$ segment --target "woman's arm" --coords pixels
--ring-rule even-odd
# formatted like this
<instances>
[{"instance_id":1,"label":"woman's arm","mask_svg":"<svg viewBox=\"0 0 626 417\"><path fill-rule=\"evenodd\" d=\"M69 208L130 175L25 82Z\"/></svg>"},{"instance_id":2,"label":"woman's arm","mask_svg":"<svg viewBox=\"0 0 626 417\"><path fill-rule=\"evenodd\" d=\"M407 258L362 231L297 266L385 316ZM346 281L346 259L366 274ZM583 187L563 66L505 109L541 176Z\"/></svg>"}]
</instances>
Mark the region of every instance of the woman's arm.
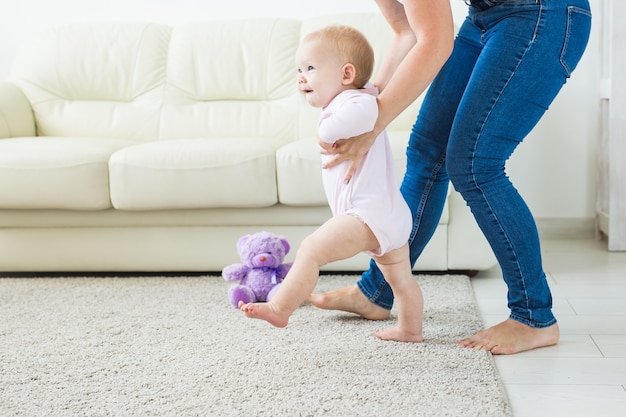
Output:
<instances>
[{"instance_id":1,"label":"woman's arm","mask_svg":"<svg viewBox=\"0 0 626 417\"><path fill-rule=\"evenodd\" d=\"M375 85L382 91L397 68L404 58L415 45L417 41L416 36L410 25L403 5L397 1L383 2L379 1L377 2L383 16L393 31L393 36L391 44L375 80Z\"/></svg>"},{"instance_id":2,"label":"woman's arm","mask_svg":"<svg viewBox=\"0 0 626 417\"><path fill-rule=\"evenodd\" d=\"M381 92L378 98L379 104L379 116L374 132L380 133L394 119L422 94L441 68L452 52L454 33L454 26L449 0L404 0L404 7L396 0L376 0L382 13L394 32L394 39L376 81L383 84L378 86Z\"/></svg>"},{"instance_id":3,"label":"woman's arm","mask_svg":"<svg viewBox=\"0 0 626 417\"><path fill-rule=\"evenodd\" d=\"M383 15L389 24L394 34L392 42L375 82L381 92L378 97L379 115L372 132L338 141L332 153L337 155L324 166L328 168L347 160L352 162L345 181L350 179L360 158L365 155L378 135L404 110L423 93L449 56L453 48L454 25L449 0L405 0L403 5L396 0L376 0Z\"/></svg>"}]
</instances>

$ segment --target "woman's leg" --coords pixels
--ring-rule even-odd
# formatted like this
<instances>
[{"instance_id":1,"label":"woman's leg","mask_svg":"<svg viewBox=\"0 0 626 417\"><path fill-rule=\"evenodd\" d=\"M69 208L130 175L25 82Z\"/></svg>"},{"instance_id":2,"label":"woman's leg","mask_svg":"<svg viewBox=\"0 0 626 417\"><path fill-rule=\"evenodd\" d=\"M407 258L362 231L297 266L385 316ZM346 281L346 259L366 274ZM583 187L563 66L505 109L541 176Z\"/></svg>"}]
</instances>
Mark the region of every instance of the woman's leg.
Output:
<instances>
[{"instance_id":1,"label":"woman's leg","mask_svg":"<svg viewBox=\"0 0 626 417\"><path fill-rule=\"evenodd\" d=\"M580 58L589 34L590 16L586 8L569 8L570 0L512 0L481 13L471 14L482 33L483 50L458 111L451 133L448 149L447 166L451 181L467 202L499 261L508 290L508 303L511 313L509 320L463 341L466 346L490 350L494 353L512 353L556 343L558 339L558 328L551 310L552 304L551 294L542 265L539 239L533 215L505 173L505 162L540 119L563 85ZM585 0L573 0L580 6L585 6Z\"/></svg>"}]
</instances>

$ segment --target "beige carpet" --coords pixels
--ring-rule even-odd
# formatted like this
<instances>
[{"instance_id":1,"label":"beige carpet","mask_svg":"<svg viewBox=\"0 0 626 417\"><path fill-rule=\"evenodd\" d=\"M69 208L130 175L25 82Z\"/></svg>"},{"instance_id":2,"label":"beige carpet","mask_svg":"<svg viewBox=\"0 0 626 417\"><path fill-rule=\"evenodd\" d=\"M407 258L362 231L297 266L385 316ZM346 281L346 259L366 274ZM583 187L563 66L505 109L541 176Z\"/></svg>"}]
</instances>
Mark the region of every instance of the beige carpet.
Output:
<instances>
[{"instance_id":1,"label":"beige carpet","mask_svg":"<svg viewBox=\"0 0 626 417\"><path fill-rule=\"evenodd\" d=\"M192 277L0 278L0 416L54 417L127 416L338 416L426 416L511 416L510 407L489 353L461 348L453 342L482 328L467 276L419 276L425 296L424 344L409 344L379 341L371 333L388 323L366 321L351 315L302 306L292 318L287 329L275 329L262 321L247 319L227 302L226 290L230 284L215 276ZM334 288L354 282L356 276L322 276L319 288Z\"/></svg>"}]
</instances>

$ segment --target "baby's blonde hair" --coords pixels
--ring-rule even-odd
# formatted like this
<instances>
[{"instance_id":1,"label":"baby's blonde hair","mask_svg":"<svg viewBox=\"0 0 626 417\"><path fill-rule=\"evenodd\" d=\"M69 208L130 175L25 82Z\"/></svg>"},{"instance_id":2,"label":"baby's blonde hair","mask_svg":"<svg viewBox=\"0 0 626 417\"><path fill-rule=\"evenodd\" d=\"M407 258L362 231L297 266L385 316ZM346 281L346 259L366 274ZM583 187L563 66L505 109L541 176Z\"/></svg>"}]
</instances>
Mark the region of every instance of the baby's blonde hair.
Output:
<instances>
[{"instance_id":1,"label":"baby's blonde hair","mask_svg":"<svg viewBox=\"0 0 626 417\"><path fill-rule=\"evenodd\" d=\"M374 52L372 47L365 36L358 30L349 26L343 25L335 25L326 27L310 33L304 37L303 41L318 40L324 44L334 48L337 54L348 63L350 63L356 68L356 74L354 84L356 88L363 88L372 76L374 64Z\"/></svg>"}]
</instances>

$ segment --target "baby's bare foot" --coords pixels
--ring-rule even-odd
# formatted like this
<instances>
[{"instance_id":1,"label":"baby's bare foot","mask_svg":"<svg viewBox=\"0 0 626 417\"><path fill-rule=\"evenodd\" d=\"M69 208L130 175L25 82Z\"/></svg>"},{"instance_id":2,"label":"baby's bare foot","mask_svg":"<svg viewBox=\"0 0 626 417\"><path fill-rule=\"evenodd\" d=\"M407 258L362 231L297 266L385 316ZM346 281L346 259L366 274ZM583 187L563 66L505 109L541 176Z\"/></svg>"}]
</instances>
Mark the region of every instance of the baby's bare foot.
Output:
<instances>
[{"instance_id":1,"label":"baby's bare foot","mask_svg":"<svg viewBox=\"0 0 626 417\"><path fill-rule=\"evenodd\" d=\"M475 349L480 349L489 351L493 354L499 355L506 354L513 354L537 348L553 345L557 343L560 336L559 329L557 324L546 328L533 328L511 319L508 319L503 322L480 332L459 342L462 346Z\"/></svg>"},{"instance_id":2,"label":"baby's bare foot","mask_svg":"<svg viewBox=\"0 0 626 417\"><path fill-rule=\"evenodd\" d=\"M263 319L264 320L276 327L282 328L287 326L289 317L275 310L271 303L250 303L246 304L240 301L238 306L243 313L249 318Z\"/></svg>"},{"instance_id":3,"label":"baby's bare foot","mask_svg":"<svg viewBox=\"0 0 626 417\"><path fill-rule=\"evenodd\" d=\"M306 301L321 309L332 310L336 310L354 313L364 318L372 320L384 320L390 318L390 311L383 308L369 301L359 289L356 285L354 285L323 293L314 293L309 296Z\"/></svg>"},{"instance_id":4,"label":"baby's bare foot","mask_svg":"<svg viewBox=\"0 0 626 417\"><path fill-rule=\"evenodd\" d=\"M376 331L375 336L383 340L390 340L394 341L405 342L418 343L423 342L423 338L422 334L418 334L402 331L396 326L392 327L389 327L385 329Z\"/></svg>"}]
</instances>

